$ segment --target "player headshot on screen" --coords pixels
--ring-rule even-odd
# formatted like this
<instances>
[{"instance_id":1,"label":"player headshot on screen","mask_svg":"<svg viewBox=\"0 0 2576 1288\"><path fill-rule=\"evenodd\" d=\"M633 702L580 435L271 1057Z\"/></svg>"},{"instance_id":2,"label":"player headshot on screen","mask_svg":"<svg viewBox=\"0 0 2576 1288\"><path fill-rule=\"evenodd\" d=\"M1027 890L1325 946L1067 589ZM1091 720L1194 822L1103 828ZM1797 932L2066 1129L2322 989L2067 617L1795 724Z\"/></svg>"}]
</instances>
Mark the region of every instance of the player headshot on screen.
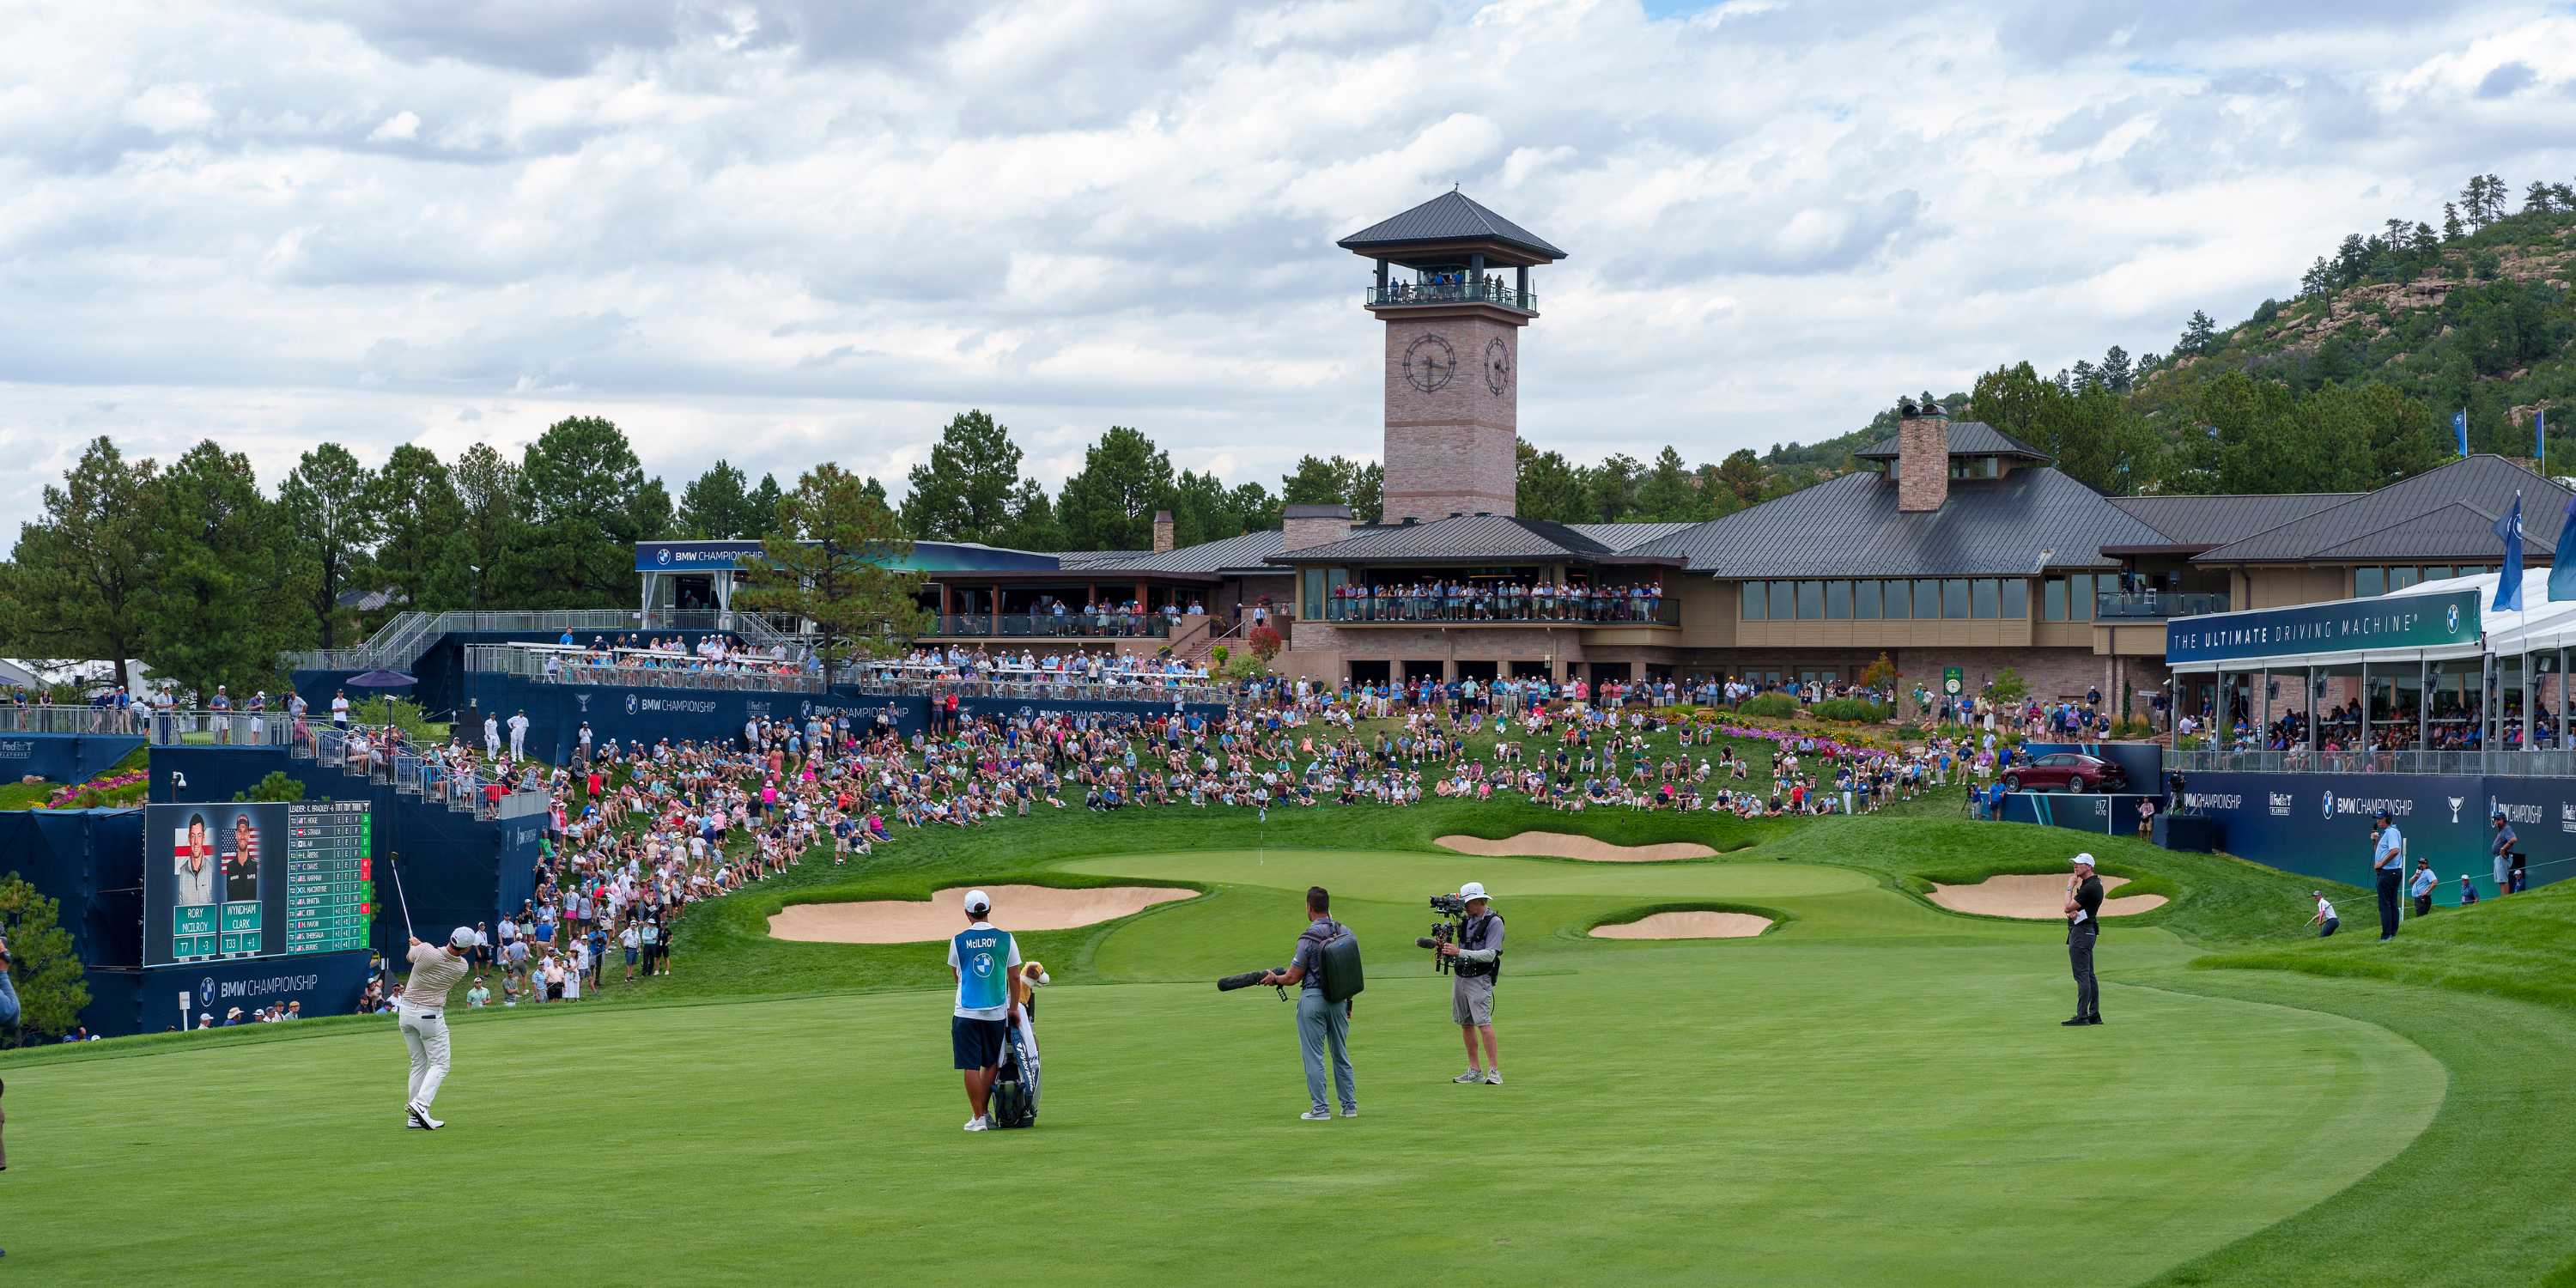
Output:
<instances>
[{"instance_id":1,"label":"player headshot on screen","mask_svg":"<svg viewBox=\"0 0 2576 1288\"><path fill-rule=\"evenodd\" d=\"M256 901L259 897L258 880L259 855L257 841L249 816L245 814L235 818L232 840L226 860L226 899L230 902Z\"/></svg>"},{"instance_id":2,"label":"player headshot on screen","mask_svg":"<svg viewBox=\"0 0 2576 1288\"><path fill-rule=\"evenodd\" d=\"M174 906L208 905L215 902L214 884L218 863L214 849L209 840L207 822L203 815L191 816L184 836L175 848L174 861L176 887L173 899Z\"/></svg>"}]
</instances>

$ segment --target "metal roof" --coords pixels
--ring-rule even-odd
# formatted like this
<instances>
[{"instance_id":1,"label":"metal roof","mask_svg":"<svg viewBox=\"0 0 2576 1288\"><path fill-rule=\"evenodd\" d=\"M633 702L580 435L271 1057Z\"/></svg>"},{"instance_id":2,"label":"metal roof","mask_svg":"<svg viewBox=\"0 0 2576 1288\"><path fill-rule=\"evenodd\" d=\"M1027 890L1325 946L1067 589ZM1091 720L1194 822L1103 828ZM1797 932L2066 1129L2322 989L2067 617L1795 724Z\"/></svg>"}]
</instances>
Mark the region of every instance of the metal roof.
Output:
<instances>
[{"instance_id":1,"label":"metal roof","mask_svg":"<svg viewBox=\"0 0 2576 1288\"><path fill-rule=\"evenodd\" d=\"M1850 473L1630 549L1629 556L1679 556L1689 570L1725 579L1816 577L2031 575L2045 568L2109 568L2118 563L2098 553L2103 545L2160 544L2163 535L2115 507L2091 488L2050 466L2016 469L2000 480L1952 480L1942 509L1926 512L1899 512L1895 480L1872 471Z\"/></svg>"},{"instance_id":2,"label":"metal roof","mask_svg":"<svg viewBox=\"0 0 2576 1288\"><path fill-rule=\"evenodd\" d=\"M1338 246L1362 254L1414 244L1471 241L1496 241L1553 261L1566 258L1566 252L1453 189L1339 241Z\"/></svg>"},{"instance_id":3,"label":"metal roof","mask_svg":"<svg viewBox=\"0 0 2576 1288\"><path fill-rule=\"evenodd\" d=\"M1950 455L1986 456L1991 455L2015 455L2043 462L2053 461L2053 457L1983 422L1975 421L1951 421L1948 428ZM1865 450L1853 453L1857 459L1892 460L1898 456L1899 437L1891 436Z\"/></svg>"},{"instance_id":4,"label":"metal roof","mask_svg":"<svg viewBox=\"0 0 2576 1288\"><path fill-rule=\"evenodd\" d=\"M1698 525L1696 521L1635 522L1583 523L1565 525L1576 532L1615 550L1623 552Z\"/></svg>"},{"instance_id":5,"label":"metal roof","mask_svg":"<svg viewBox=\"0 0 2576 1288\"><path fill-rule=\"evenodd\" d=\"M1279 529L1271 529L1189 546L1162 553L1136 552L1118 559L1084 566L1086 571L1118 571L1178 573L1211 573L1235 570L1278 571L1264 566L1267 559L1280 551L1283 535Z\"/></svg>"},{"instance_id":6,"label":"metal roof","mask_svg":"<svg viewBox=\"0 0 2576 1288\"><path fill-rule=\"evenodd\" d=\"M2239 541L2362 495L2355 492L2269 495L2159 495L2110 498L2110 503L2164 534L2173 544L2211 547Z\"/></svg>"},{"instance_id":7,"label":"metal roof","mask_svg":"<svg viewBox=\"0 0 2576 1288\"><path fill-rule=\"evenodd\" d=\"M2443 558L2491 561L2501 559L2502 544L2489 528L2477 526L2469 516L2486 515L2488 524L2511 508L2517 493L2522 496L2526 559L2547 560L2557 539L2571 490L2502 457L2476 454L2360 496L2350 498L2195 557L2204 564Z\"/></svg>"},{"instance_id":8,"label":"metal roof","mask_svg":"<svg viewBox=\"0 0 2576 1288\"><path fill-rule=\"evenodd\" d=\"M1055 555L1061 569L1074 570L1149 556L1155 552L1148 550L1096 550L1059 552Z\"/></svg>"},{"instance_id":9,"label":"metal roof","mask_svg":"<svg viewBox=\"0 0 2576 1288\"><path fill-rule=\"evenodd\" d=\"M1277 556L1273 562L1487 562L1572 560L1586 562L1631 562L1620 549L1559 522L1491 515L1464 515L1411 525L1382 525L1360 531L1345 540L1304 548Z\"/></svg>"}]
</instances>

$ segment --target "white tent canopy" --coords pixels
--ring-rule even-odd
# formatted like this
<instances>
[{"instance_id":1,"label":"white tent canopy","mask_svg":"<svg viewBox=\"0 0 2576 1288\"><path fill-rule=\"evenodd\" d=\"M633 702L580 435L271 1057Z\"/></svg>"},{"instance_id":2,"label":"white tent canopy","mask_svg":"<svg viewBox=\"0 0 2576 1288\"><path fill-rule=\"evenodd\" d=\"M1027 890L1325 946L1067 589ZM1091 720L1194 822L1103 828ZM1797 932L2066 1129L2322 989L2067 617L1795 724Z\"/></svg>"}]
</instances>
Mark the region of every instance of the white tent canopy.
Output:
<instances>
[{"instance_id":1,"label":"white tent canopy","mask_svg":"<svg viewBox=\"0 0 2576 1288\"><path fill-rule=\"evenodd\" d=\"M2502 574L2488 573L2423 582L2374 598L2382 600L2473 590L2479 592L2482 638L2478 643L2420 648L2326 651L2221 661L2178 662L2169 669L2176 674L2204 674L2225 671L2352 664L2358 662L2441 661L2490 655L2509 656L2576 646L2576 600L2554 602L2547 599L2548 567L2525 570L2523 577L2522 611L2498 611L2491 607Z\"/></svg>"}]
</instances>

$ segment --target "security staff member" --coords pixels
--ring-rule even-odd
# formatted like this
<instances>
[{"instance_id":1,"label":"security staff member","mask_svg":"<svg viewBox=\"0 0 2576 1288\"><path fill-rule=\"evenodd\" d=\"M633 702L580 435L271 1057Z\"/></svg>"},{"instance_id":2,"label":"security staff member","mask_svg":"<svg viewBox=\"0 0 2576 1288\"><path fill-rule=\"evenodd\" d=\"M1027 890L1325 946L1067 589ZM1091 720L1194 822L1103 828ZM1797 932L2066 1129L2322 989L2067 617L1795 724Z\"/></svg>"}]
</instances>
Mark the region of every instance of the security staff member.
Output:
<instances>
[{"instance_id":1,"label":"security staff member","mask_svg":"<svg viewBox=\"0 0 2576 1288\"><path fill-rule=\"evenodd\" d=\"M2071 969L2077 986L2078 1004L2076 1016L2061 1023L2067 1027L2102 1025L2098 1002L2098 985L2094 969L2094 953L2099 931L2099 912L2103 898L2103 887L2094 870L2094 858L2088 853L2080 853L2073 858L2073 871L2064 908L2069 923L2067 940Z\"/></svg>"},{"instance_id":2,"label":"security staff member","mask_svg":"<svg viewBox=\"0 0 2576 1288\"><path fill-rule=\"evenodd\" d=\"M1482 883L1468 882L1459 891L1468 911L1457 941L1441 945L1440 953L1454 959L1453 988L1453 1021L1460 1026L1469 1061L1468 1069L1452 1081L1461 1084L1503 1085L1492 1023L1492 1006L1505 934L1504 919L1491 913L1489 900ZM1482 1035L1484 1063L1479 1067L1477 1040Z\"/></svg>"},{"instance_id":3,"label":"security staff member","mask_svg":"<svg viewBox=\"0 0 2576 1288\"><path fill-rule=\"evenodd\" d=\"M2389 810L2383 808L2375 813L2373 870L2383 942L2393 939L2397 933L2400 914L2400 898L2404 859L2404 839Z\"/></svg>"},{"instance_id":4,"label":"security staff member","mask_svg":"<svg viewBox=\"0 0 2576 1288\"><path fill-rule=\"evenodd\" d=\"M2513 849L2519 839L2507 819L2505 811L2500 807L2494 811L2492 818L2494 833L2491 844L2493 877L2499 896L2513 892Z\"/></svg>"},{"instance_id":5,"label":"security staff member","mask_svg":"<svg viewBox=\"0 0 2576 1288\"><path fill-rule=\"evenodd\" d=\"M1319 885L1308 890L1305 903L1309 922L1297 941L1291 964L1285 969L1264 972L1257 985L1299 985L1301 989L1296 1010L1302 1063L1312 1108L1299 1117L1304 1121L1328 1121L1324 1068L1325 1052L1329 1045L1334 1083L1344 1118L1357 1118L1355 1073L1347 1051L1348 1028L1353 1008L1349 1000L1337 1006L1326 1001L1321 973L1323 946L1345 929L1329 915L1329 893Z\"/></svg>"}]
</instances>

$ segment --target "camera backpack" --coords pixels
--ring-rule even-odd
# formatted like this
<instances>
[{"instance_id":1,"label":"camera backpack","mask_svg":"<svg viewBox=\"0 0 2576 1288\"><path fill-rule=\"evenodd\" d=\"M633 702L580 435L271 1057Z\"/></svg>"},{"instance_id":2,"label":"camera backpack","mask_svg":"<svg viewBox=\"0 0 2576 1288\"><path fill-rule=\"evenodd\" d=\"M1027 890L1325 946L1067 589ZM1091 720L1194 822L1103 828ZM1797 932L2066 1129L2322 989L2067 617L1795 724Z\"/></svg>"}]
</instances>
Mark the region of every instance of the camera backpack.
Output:
<instances>
[{"instance_id":1,"label":"camera backpack","mask_svg":"<svg viewBox=\"0 0 2576 1288\"><path fill-rule=\"evenodd\" d=\"M1323 980L1320 990L1328 1003L1344 1003L1364 990L1364 977L1359 946L1355 936L1347 926L1334 922L1332 931L1320 942L1317 957L1322 965Z\"/></svg>"}]
</instances>

